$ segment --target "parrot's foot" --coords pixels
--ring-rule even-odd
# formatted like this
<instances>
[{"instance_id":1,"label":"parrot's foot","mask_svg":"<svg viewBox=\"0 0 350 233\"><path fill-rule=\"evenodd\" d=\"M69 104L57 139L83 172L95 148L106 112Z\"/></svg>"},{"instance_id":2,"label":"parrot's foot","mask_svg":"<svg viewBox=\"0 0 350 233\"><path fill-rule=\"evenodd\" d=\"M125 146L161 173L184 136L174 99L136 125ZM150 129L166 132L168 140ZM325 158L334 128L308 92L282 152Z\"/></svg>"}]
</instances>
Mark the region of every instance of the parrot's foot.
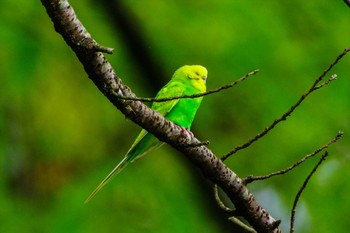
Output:
<instances>
[{"instance_id":1,"label":"parrot's foot","mask_svg":"<svg viewBox=\"0 0 350 233\"><path fill-rule=\"evenodd\" d=\"M186 138L180 141L183 143L190 143L192 138L194 137L194 134L189 130L183 127L181 127L182 130L181 134Z\"/></svg>"},{"instance_id":2,"label":"parrot's foot","mask_svg":"<svg viewBox=\"0 0 350 233\"><path fill-rule=\"evenodd\" d=\"M192 142L192 137L193 139L194 135L190 130L183 127L181 127L182 131L181 130L181 135L185 136L183 137L185 138L181 138L180 141L181 144L187 144L182 146L191 147L197 147L207 145L209 144L209 141L207 141L195 143Z\"/></svg>"}]
</instances>

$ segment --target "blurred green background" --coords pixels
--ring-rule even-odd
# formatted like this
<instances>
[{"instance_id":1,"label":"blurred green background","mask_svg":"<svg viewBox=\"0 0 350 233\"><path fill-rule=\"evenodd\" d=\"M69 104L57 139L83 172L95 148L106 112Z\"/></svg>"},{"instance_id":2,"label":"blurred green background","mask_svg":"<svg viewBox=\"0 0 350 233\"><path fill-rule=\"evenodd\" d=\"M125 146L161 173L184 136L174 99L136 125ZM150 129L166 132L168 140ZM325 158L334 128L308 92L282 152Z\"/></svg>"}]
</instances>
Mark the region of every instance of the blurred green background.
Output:
<instances>
[{"instance_id":1,"label":"blurred green background","mask_svg":"<svg viewBox=\"0 0 350 233\"><path fill-rule=\"evenodd\" d=\"M40 1L3 0L0 16L0 163L2 172L0 186L0 232L168 232L239 232L215 206L209 184L190 163L172 148L165 146L129 167L100 192L89 204L83 205L84 200L96 186L122 158L140 129L116 110L87 77L74 54L56 32ZM139 96L151 97L168 81L175 69L185 64L202 64L209 70L208 89L232 82L253 69L261 69L259 74L231 89L205 98L194 122L193 131L199 139L211 141L209 147L219 156L252 137L287 110L310 86L343 49L350 46L349 32L350 10L341 0L303 1L232 1L228 0L126 1L82 1L72 0L71 3L81 20L96 40L103 45L115 48L115 53L107 56L119 76ZM311 180L301 198L296 216L296 232L346 232L350 227L348 216L350 208L349 162L350 148L350 105L350 59L348 54L332 71L338 75L338 80L313 94L293 113L291 118L279 125L268 135L226 162L240 176L261 175L284 168L327 142L340 130L345 132L344 137L329 149L330 156ZM282 219L281 229L288 230L291 207L296 193L318 159L314 158L286 175L251 184L250 189L267 210L277 219Z\"/></svg>"}]
</instances>

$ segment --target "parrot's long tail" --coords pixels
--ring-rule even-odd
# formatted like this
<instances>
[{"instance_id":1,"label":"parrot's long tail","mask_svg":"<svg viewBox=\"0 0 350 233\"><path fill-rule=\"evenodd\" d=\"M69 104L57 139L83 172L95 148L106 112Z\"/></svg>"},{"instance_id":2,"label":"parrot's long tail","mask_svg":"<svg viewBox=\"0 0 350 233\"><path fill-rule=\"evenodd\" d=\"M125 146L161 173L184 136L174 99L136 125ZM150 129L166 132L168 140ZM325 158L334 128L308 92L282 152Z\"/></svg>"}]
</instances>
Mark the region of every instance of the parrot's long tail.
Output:
<instances>
[{"instance_id":1,"label":"parrot's long tail","mask_svg":"<svg viewBox=\"0 0 350 233\"><path fill-rule=\"evenodd\" d=\"M85 201L84 204L85 204L91 200L103 186L104 186L116 175L124 169L129 162L130 158L130 156L128 155L126 156L125 156L123 160L111 171L108 175L97 187L90 195Z\"/></svg>"}]
</instances>

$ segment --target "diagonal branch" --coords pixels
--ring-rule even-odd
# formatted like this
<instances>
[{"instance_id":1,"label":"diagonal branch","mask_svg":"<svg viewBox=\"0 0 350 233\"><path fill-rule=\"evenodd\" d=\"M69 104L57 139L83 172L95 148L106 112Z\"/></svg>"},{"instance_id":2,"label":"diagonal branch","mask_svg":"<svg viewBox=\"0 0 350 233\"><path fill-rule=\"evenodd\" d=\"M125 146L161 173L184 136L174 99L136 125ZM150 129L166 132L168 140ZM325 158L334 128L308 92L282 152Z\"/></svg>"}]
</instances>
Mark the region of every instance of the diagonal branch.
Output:
<instances>
[{"instance_id":1,"label":"diagonal branch","mask_svg":"<svg viewBox=\"0 0 350 233\"><path fill-rule=\"evenodd\" d=\"M193 136L189 137L183 133L183 129L169 121L139 101L121 100L116 94L129 97L135 97L135 94L126 86L122 82L115 72L111 65L101 52L96 52L95 48L97 44L93 39L79 20L67 0L41 0L41 1L54 24L55 29L72 49L82 64L89 77L106 97L128 118L148 131L153 134L160 140L169 144L181 152L197 166L206 177L214 183L218 184L234 204L237 210L254 228L257 232L266 233L272 232L277 233L282 231L278 227L279 223L264 209L260 205L249 191L240 178L219 159L204 145L195 147L191 146L184 146L187 144L197 144L201 142Z\"/></svg>"}]
</instances>

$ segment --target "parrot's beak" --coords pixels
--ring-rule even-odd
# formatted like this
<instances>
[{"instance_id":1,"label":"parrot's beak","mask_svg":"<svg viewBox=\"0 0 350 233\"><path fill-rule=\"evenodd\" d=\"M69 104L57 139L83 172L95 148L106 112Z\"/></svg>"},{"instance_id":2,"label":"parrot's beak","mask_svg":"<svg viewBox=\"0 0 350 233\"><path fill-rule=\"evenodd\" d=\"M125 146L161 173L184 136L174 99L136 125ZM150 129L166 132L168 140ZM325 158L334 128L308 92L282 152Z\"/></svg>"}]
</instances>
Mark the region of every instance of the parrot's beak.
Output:
<instances>
[{"instance_id":1,"label":"parrot's beak","mask_svg":"<svg viewBox=\"0 0 350 233\"><path fill-rule=\"evenodd\" d=\"M205 84L206 82L207 77L203 76L202 79L204 82Z\"/></svg>"}]
</instances>

